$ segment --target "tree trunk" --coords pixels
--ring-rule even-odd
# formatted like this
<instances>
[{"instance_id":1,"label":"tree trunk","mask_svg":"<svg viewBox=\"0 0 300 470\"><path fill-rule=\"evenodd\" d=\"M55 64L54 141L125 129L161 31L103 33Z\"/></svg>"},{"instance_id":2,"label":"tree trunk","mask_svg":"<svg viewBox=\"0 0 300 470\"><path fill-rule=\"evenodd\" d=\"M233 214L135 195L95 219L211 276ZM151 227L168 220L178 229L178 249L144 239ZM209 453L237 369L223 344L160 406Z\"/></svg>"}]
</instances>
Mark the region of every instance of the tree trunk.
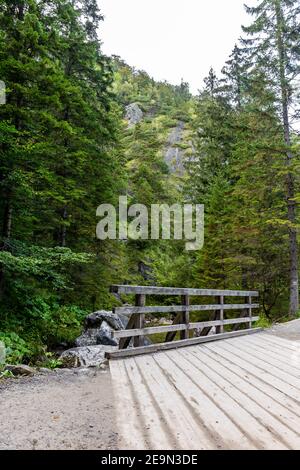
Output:
<instances>
[{"instance_id":1,"label":"tree trunk","mask_svg":"<svg viewBox=\"0 0 300 470\"><path fill-rule=\"evenodd\" d=\"M67 234L66 226L64 223L61 227L61 233L60 246L65 247L66 247L66 232ZM64 221L67 219L67 209L66 205L63 209L62 217Z\"/></svg>"},{"instance_id":2,"label":"tree trunk","mask_svg":"<svg viewBox=\"0 0 300 470\"><path fill-rule=\"evenodd\" d=\"M7 201L6 201L3 219L3 237L6 239L10 239L11 237L12 219L12 215L13 211L9 197Z\"/></svg>"},{"instance_id":3,"label":"tree trunk","mask_svg":"<svg viewBox=\"0 0 300 470\"><path fill-rule=\"evenodd\" d=\"M299 309L299 286L298 263L298 247L297 240L296 217L295 186L294 177L292 172L288 172L286 179L286 195L288 210L289 232L290 273L290 299L289 314L294 317L297 313ZM291 167L293 156L291 149L291 138L289 112L289 92L286 74L286 69L287 63L286 52L283 35L284 25L284 21L283 12L281 6L281 0L276 0L275 3L277 30L277 48L279 64L279 70L281 95L282 118L284 134L284 141L287 148L286 159L287 166Z\"/></svg>"}]
</instances>

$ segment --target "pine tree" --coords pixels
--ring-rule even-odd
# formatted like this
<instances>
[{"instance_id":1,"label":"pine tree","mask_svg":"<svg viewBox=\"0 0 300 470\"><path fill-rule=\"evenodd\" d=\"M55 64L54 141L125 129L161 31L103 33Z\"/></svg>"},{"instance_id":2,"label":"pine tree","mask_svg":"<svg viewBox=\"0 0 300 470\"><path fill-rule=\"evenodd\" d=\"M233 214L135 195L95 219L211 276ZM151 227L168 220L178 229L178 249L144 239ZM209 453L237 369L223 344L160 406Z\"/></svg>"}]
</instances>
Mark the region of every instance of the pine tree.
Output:
<instances>
[{"instance_id":1,"label":"pine tree","mask_svg":"<svg viewBox=\"0 0 300 470\"><path fill-rule=\"evenodd\" d=\"M11 325L30 335L35 331L36 343L40 345L42 336L48 342L51 335L55 335L51 325L56 323L57 327L65 321L58 312L62 305L72 309L76 301L75 314L70 316L78 326L77 307L90 308L99 307L99 276L104 277L103 290L110 281L116 263L107 262L110 256L117 257L119 246L101 244L95 239L96 209L102 202L115 202L123 183L122 157L117 146L121 128L121 113L111 92L112 70L108 59L102 54L97 31L101 18L96 1L50 0L29 0L9 1L0 0L0 75L7 88L7 104L0 107L0 215L1 219L0 282L0 329L10 331ZM84 297L79 292L83 285L85 290ZM76 293L71 289L76 282ZM93 254L93 265L83 265L91 262ZM103 297L102 306L107 301Z\"/></svg>"},{"instance_id":2,"label":"pine tree","mask_svg":"<svg viewBox=\"0 0 300 470\"><path fill-rule=\"evenodd\" d=\"M230 232L231 243L231 252L228 262L232 266L239 266L246 287L259 289L265 314L269 317L286 310L286 305L288 278L288 243L286 231L286 219L285 202L283 197L285 185L283 174L285 173L284 150L280 133L281 124L277 112L273 93L269 86L268 80L262 73L253 73L248 78L247 91L243 96L243 107L237 115L236 130L236 140L232 153L232 175L235 181L230 197L232 209L232 216Z\"/></svg>"},{"instance_id":3,"label":"pine tree","mask_svg":"<svg viewBox=\"0 0 300 470\"><path fill-rule=\"evenodd\" d=\"M244 31L251 37L243 41L251 62L255 61L265 72L273 86L277 101L282 123L282 138L285 145L286 163L286 193L288 228L289 233L290 273L290 315L294 316L299 308L299 294L298 257L296 199L296 182L294 167L295 155L292 148L292 105L295 105L295 75L299 73L300 55L298 40L299 32L300 6L297 0L262 0L257 7L251 8L247 7L247 12L255 18L253 24L249 27L244 27Z\"/></svg>"},{"instance_id":4,"label":"pine tree","mask_svg":"<svg viewBox=\"0 0 300 470\"><path fill-rule=\"evenodd\" d=\"M243 94L247 86L247 79L248 65L245 60L243 52L241 48L236 44L233 51L225 65L222 70L223 77L220 81L220 92L223 92L224 97L230 101L232 105L238 108L242 107L242 102Z\"/></svg>"},{"instance_id":5,"label":"pine tree","mask_svg":"<svg viewBox=\"0 0 300 470\"><path fill-rule=\"evenodd\" d=\"M195 255L190 263L193 267L191 283L198 286L200 278L205 287L209 285L247 289L256 288L260 290L265 313L270 317L286 308L286 284L288 279L286 222L284 208L284 148L280 134L280 122L277 112L275 96L267 78L261 70L253 69L245 76L241 71L247 70L247 65L241 60L237 68L233 62L231 66L233 71L238 69L240 82L244 85L239 89L235 86L237 82L234 73L225 80L213 79L218 85L210 93L205 89L200 95L196 112L194 145L196 153L189 166L190 178L187 183L189 197L193 197L194 202L205 204L205 244L203 250Z\"/></svg>"},{"instance_id":6,"label":"pine tree","mask_svg":"<svg viewBox=\"0 0 300 470\"><path fill-rule=\"evenodd\" d=\"M4 253L8 249L11 238L25 238L32 228L27 225L32 219L32 212L29 208L34 198L33 173L41 166L36 150L39 145L43 147L42 127L44 107L43 86L48 60L46 50L47 35L41 21L38 5L35 0L18 0L10 1L0 0L0 28L1 32L0 63L0 77L6 83L7 95L7 104L0 107L0 114L2 130L0 154L0 228L1 248ZM0 294L3 289L4 271L1 266L0 277Z\"/></svg>"}]
</instances>

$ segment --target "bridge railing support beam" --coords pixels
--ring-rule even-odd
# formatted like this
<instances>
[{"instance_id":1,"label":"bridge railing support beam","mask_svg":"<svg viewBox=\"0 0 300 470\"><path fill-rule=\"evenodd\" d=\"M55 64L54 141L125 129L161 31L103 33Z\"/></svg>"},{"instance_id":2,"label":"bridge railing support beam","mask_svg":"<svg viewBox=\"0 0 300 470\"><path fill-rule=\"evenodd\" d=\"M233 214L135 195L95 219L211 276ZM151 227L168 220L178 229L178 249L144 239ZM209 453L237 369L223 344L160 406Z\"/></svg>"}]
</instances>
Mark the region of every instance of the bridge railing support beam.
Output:
<instances>
[{"instance_id":1,"label":"bridge railing support beam","mask_svg":"<svg viewBox=\"0 0 300 470\"><path fill-rule=\"evenodd\" d=\"M216 303L220 305L220 310L217 311L216 320L222 321L223 323L224 319L224 310L222 307L224 304L224 296L218 296L220 297L216 297ZM217 334L221 334L224 333L224 326L223 324L221 325L216 327L216 332Z\"/></svg>"},{"instance_id":2,"label":"bridge railing support beam","mask_svg":"<svg viewBox=\"0 0 300 470\"><path fill-rule=\"evenodd\" d=\"M190 321L190 314L188 308L182 312L182 324L184 324L186 325L186 329L180 332L180 340L189 339ZM189 295L183 295L182 298L182 305L186 307L189 307L190 303L190 300Z\"/></svg>"},{"instance_id":3,"label":"bridge railing support beam","mask_svg":"<svg viewBox=\"0 0 300 470\"><path fill-rule=\"evenodd\" d=\"M144 329L145 327L145 314L138 314L136 315L135 328L138 329ZM146 304L146 295L144 294L137 294L136 297L135 305L138 307L144 307ZM144 336L140 336L134 337L133 341L134 345L134 347L140 347L144 345Z\"/></svg>"}]
</instances>

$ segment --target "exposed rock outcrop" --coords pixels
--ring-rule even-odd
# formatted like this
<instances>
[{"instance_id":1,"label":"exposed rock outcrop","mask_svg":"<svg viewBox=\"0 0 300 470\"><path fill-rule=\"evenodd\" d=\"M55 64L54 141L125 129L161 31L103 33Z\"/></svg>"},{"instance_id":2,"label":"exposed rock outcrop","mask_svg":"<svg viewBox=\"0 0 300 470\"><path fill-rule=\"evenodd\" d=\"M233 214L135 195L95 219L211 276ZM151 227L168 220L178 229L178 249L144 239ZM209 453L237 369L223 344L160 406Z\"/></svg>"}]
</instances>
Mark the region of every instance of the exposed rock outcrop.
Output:
<instances>
[{"instance_id":1,"label":"exposed rock outcrop","mask_svg":"<svg viewBox=\"0 0 300 470\"><path fill-rule=\"evenodd\" d=\"M137 103L133 103L126 106L126 113L125 118L128 122L128 127L132 127L142 121L144 115L142 111Z\"/></svg>"},{"instance_id":2,"label":"exposed rock outcrop","mask_svg":"<svg viewBox=\"0 0 300 470\"><path fill-rule=\"evenodd\" d=\"M184 175L184 151L177 146L182 142L183 138L184 124L182 121L179 121L177 127L172 130L169 136L165 153L165 161L169 168L172 173L177 173L180 175Z\"/></svg>"}]
</instances>

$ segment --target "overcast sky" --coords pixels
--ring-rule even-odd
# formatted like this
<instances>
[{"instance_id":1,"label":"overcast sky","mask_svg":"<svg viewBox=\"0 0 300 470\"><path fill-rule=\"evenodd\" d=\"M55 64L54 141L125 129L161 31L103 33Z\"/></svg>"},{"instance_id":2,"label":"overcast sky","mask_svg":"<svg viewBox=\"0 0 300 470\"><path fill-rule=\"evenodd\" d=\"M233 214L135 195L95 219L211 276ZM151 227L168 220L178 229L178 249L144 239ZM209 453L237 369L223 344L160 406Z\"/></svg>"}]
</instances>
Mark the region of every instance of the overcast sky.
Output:
<instances>
[{"instance_id":1,"label":"overcast sky","mask_svg":"<svg viewBox=\"0 0 300 470\"><path fill-rule=\"evenodd\" d=\"M107 54L115 54L121 56L128 64L144 70L157 80L166 80L174 84L179 84L182 78L190 83L192 92L196 92L203 85L203 79L207 74L209 69L212 65L217 71L221 69L241 34L241 24L249 24L249 18L246 14L243 6L245 2L249 5L255 5L257 0L98 0L102 13L106 17L101 26L100 36L103 42L103 51Z\"/></svg>"}]
</instances>

